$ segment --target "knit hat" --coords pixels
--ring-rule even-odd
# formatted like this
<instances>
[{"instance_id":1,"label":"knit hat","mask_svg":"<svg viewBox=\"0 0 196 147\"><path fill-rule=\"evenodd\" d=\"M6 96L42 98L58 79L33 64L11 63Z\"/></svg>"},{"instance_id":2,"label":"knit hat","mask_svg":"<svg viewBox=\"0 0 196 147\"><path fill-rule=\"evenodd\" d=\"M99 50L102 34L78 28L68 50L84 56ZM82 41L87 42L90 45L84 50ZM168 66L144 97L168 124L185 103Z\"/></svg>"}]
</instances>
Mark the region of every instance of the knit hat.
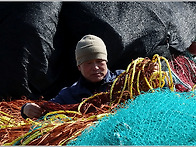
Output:
<instances>
[{"instance_id":1,"label":"knit hat","mask_svg":"<svg viewBox=\"0 0 196 147\"><path fill-rule=\"evenodd\" d=\"M86 61L96 59L102 59L107 61L107 52L106 47L102 39L94 35L85 35L77 44L76 46L75 55L77 63L77 65L79 65Z\"/></svg>"}]
</instances>

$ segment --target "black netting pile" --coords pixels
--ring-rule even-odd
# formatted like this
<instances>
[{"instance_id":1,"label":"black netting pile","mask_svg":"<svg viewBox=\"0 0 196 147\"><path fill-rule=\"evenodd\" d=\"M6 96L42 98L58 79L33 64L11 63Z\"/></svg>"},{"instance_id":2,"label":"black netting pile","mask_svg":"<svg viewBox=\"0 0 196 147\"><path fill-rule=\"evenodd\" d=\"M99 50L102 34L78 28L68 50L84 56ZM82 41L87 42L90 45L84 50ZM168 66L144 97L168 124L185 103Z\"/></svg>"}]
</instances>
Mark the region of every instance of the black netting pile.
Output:
<instances>
[{"instance_id":1,"label":"black netting pile","mask_svg":"<svg viewBox=\"0 0 196 147\"><path fill-rule=\"evenodd\" d=\"M140 56L145 57L145 56L152 57L155 53L170 58L172 54L182 54L196 37L196 12L196 2L122 2L117 2L0 2L0 67L1 71L0 78L0 96L3 97L7 96L18 97L25 95L35 99L42 95L47 99L54 97L62 87L71 85L77 78L79 74L75 62L74 52L77 41L87 34L93 34L102 38L107 46L109 56L108 57L109 61L108 65L111 70L119 68L125 68L131 60Z\"/></svg>"}]
</instances>

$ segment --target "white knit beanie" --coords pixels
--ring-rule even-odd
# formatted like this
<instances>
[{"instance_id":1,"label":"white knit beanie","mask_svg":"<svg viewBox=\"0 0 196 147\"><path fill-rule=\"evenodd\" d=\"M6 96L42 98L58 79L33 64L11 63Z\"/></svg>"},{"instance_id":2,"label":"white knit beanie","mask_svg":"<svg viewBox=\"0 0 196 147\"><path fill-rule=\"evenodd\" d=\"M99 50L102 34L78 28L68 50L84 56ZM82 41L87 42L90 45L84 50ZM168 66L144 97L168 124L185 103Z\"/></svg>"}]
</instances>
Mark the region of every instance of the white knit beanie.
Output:
<instances>
[{"instance_id":1,"label":"white knit beanie","mask_svg":"<svg viewBox=\"0 0 196 147\"><path fill-rule=\"evenodd\" d=\"M76 46L75 55L77 63L77 65L79 65L86 61L92 60L95 59L102 59L107 61L107 52L106 47L102 39L94 35L85 35L77 44Z\"/></svg>"}]
</instances>

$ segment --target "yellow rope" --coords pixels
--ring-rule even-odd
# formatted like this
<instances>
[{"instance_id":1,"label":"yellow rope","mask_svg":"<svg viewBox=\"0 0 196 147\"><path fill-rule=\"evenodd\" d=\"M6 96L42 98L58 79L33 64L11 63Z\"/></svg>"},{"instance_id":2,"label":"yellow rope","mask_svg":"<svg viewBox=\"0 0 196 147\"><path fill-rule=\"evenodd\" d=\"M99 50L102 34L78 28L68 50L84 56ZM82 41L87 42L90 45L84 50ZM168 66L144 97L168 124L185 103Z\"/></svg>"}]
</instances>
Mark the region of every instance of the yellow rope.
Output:
<instances>
[{"instance_id":1,"label":"yellow rope","mask_svg":"<svg viewBox=\"0 0 196 147\"><path fill-rule=\"evenodd\" d=\"M147 79L146 76L144 76L144 78L148 86L151 89L152 92L154 92L153 87L150 84ZM142 66L142 72L144 72L144 67L145 67L145 64ZM145 74L144 74L145 75Z\"/></svg>"},{"instance_id":2,"label":"yellow rope","mask_svg":"<svg viewBox=\"0 0 196 147\"><path fill-rule=\"evenodd\" d=\"M126 73L126 71L125 71L122 73L114 80L110 89L110 105L111 107L112 100L112 96L114 87L116 83L122 75ZM127 82L126 78L127 79L126 77L125 80L123 88L123 90L126 85L126 80ZM127 73L126 76L127 78Z\"/></svg>"},{"instance_id":3,"label":"yellow rope","mask_svg":"<svg viewBox=\"0 0 196 147\"><path fill-rule=\"evenodd\" d=\"M130 84L131 84L130 87L130 91L129 89L131 98L133 98L133 91L132 90L133 86L133 82L135 73L135 69L138 62L140 62L144 60L144 58L138 58L134 61L132 74Z\"/></svg>"},{"instance_id":4,"label":"yellow rope","mask_svg":"<svg viewBox=\"0 0 196 147\"><path fill-rule=\"evenodd\" d=\"M126 74L126 75L123 87L121 93L119 97L119 99L117 103L120 103L120 101L122 97L125 90L128 78L127 79L128 74Z\"/></svg>"},{"instance_id":5,"label":"yellow rope","mask_svg":"<svg viewBox=\"0 0 196 147\"><path fill-rule=\"evenodd\" d=\"M41 123L37 122L34 121L29 118L27 118L26 121L28 121L30 124L35 125L39 125Z\"/></svg>"},{"instance_id":6,"label":"yellow rope","mask_svg":"<svg viewBox=\"0 0 196 147\"><path fill-rule=\"evenodd\" d=\"M1 113L9 117L13 118L14 117L2 111L0 111L0 113Z\"/></svg>"},{"instance_id":7,"label":"yellow rope","mask_svg":"<svg viewBox=\"0 0 196 147\"><path fill-rule=\"evenodd\" d=\"M138 73L137 78L137 90L139 95L140 95L139 82L139 78L141 73L141 69Z\"/></svg>"},{"instance_id":8,"label":"yellow rope","mask_svg":"<svg viewBox=\"0 0 196 147\"><path fill-rule=\"evenodd\" d=\"M174 90L173 85L173 83L171 71L169 64L169 63L166 58L163 57L158 55L159 54L155 54L152 59L151 62L154 63L158 62L158 71L152 73L152 74L149 80L144 75L145 82L146 80L147 85L152 92L154 92L154 88L157 88L155 84L154 82L153 84L153 79L155 78L159 80L159 84L158 87L162 88L165 84L165 79L164 81L165 77L167 81L169 86L172 91ZM132 87L133 89L134 78L136 70L136 65L142 64L142 61L144 61L144 58L137 58L137 59L132 61L128 66L124 74L126 74L125 77L125 79L123 87L121 91L120 98L118 102L120 101L124 92L126 88L127 82L128 84L128 91L130 91L130 97L132 100L133 96L133 92ZM169 79L166 73L167 72L162 71L161 60L164 60L166 63L169 71L169 75L170 77ZM110 92L110 99L112 102L112 96L114 87L116 83L120 77L117 77L114 81L111 87ZM139 83L141 71L138 71L136 87L139 95L140 94L141 94L139 87ZM144 72L144 67L146 66L145 62L142 66L142 71ZM146 75L144 73L142 74Z\"/></svg>"},{"instance_id":9,"label":"yellow rope","mask_svg":"<svg viewBox=\"0 0 196 147\"><path fill-rule=\"evenodd\" d=\"M58 115L56 114L67 113L71 113L80 115L82 114L76 111L70 111L61 110L57 111L54 111L47 113L44 117L45 122L46 121L48 116L50 115L54 115L54 114L58 116L52 116L57 118L59 117L60 118L67 118L67 119L71 118L65 115L66 114L62 115ZM51 120L52 120L52 119L51 118Z\"/></svg>"},{"instance_id":10,"label":"yellow rope","mask_svg":"<svg viewBox=\"0 0 196 147\"><path fill-rule=\"evenodd\" d=\"M159 87L161 87L162 75L161 70L162 72L161 68L161 64L160 57L158 54L155 54L153 57L152 62L156 62L158 59L159 71Z\"/></svg>"},{"instance_id":11,"label":"yellow rope","mask_svg":"<svg viewBox=\"0 0 196 147\"><path fill-rule=\"evenodd\" d=\"M54 127L49 127L42 129L43 128L35 130L35 132L25 140L23 141L21 145L26 145L36 138L45 133L49 131L55 127L53 126Z\"/></svg>"},{"instance_id":12,"label":"yellow rope","mask_svg":"<svg viewBox=\"0 0 196 147\"><path fill-rule=\"evenodd\" d=\"M196 83L192 88L192 91L194 91L196 87Z\"/></svg>"},{"instance_id":13,"label":"yellow rope","mask_svg":"<svg viewBox=\"0 0 196 147\"><path fill-rule=\"evenodd\" d=\"M86 102L91 99L95 98L95 97L103 94L107 94L109 92L100 92L102 93L98 93L94 95L89 97L81 102L78 107L78 114L82 115L81 110L81 106Z\"/></svg>"},{"instance_id":14,"label":"yellow rope","mask_svg":"<svg viewBox=\"0 0 196 147\"><path fill-rule=\"evenodd\" d=\"M15 127L17 127L28 124L28 123L23 122L25 121L15 122L13 118L10 118L6 116L1 116L0 119L0 125L1 123L0 128L1 129Z\"/></svg>"},{"instance_id":15,"label":"yellow rope","mask_svg":"<svg viewBox=\"0 0 196 147\"><path fill-rule=\"evenodd\" d=\"M165 61L169 72L170 81L168 80L169 87L171 91L174 91L174 85L172 76L171 71L171 69L168 61L165 57L161 56L160 56L157 54L155 54L152 59L152 63L153 61L154 63L157 62L158 59L159 71L159 87L161 87L161 82L165 79L162 78L161 67L161 62L160 61L161 59Z\"/></svg>"}]
</instances>

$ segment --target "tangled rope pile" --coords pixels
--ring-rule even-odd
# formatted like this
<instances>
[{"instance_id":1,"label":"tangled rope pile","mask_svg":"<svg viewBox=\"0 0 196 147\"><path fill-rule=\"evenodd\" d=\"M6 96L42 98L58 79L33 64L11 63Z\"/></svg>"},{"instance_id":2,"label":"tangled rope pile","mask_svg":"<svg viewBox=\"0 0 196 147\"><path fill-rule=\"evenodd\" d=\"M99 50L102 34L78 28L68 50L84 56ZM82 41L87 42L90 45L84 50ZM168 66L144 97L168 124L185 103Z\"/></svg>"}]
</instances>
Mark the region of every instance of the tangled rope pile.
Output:
<instances>
[{"instance_id":1,"label":"tangled rope pile","mask_svg":"<svg viewBox=\"0 0 196 147\"><path fill-rule=\"evenodd\" d=\"M187 85L186 87L181 84L182 85L177 84L175 85L177 90L182 92L183 91L189 91L193 90L193 88L196 83L196 65L194 61L189 59L188 57L180 55L181 56L173 56L172 60L169 63L172 70L180 79L181 81Z\"/></svg>"},{"instance_id":2,"label":"tangled rope pile","mask_svg":"<svg viewBox=\"0 0 196 147\"><path fill-rule=\"evenodd\" d=\"M45 101L38 100L40 101L35 101L27 100L27 98L26 97L22 97L21 100L5 101L0 102L0 145L2 145L6 142L9 142L17 138L25 133L29 131L29 129L33 123L33 120L28 119L26 120L23 119L20 114L21 107L26 103L30 102L41 103Z\"/></svg>"},{"instance_id":3,"label":"tangled rope pile","mask_svg":"<svg viewBox=\"0 0 196 147\"><path fill-rule=\"evenodd\" d=\"M107 92L98 93L90 97L86 98L79 104L62 105L50 102L43 101L21 100L13 102L0 102L0 137L1 135L0 145L66 145L68 141L72 140L80 135L87 127L91 126L98 120L104 117L115 113L115 109L120 106L128 100L133 100L139 95L145 92L154 92L154 89L159 88L163 88L166 84L172 92L174 89L174 85L171 71L170 66L168 60L163 57L156 54L153 57L151 61L149 58L139 58L131 62L123 73L116 78ZM46 110L47 114L40 118L36 120L27 119L27 120L22 119L20 115L20 109L22 105L27 102L32 102L36 103L41 107ZM161 61L165 62L168 68L168 71L162 71L161 65ZM12 109L16 107L15 111Z\"/></svg>"}]
</instances>

